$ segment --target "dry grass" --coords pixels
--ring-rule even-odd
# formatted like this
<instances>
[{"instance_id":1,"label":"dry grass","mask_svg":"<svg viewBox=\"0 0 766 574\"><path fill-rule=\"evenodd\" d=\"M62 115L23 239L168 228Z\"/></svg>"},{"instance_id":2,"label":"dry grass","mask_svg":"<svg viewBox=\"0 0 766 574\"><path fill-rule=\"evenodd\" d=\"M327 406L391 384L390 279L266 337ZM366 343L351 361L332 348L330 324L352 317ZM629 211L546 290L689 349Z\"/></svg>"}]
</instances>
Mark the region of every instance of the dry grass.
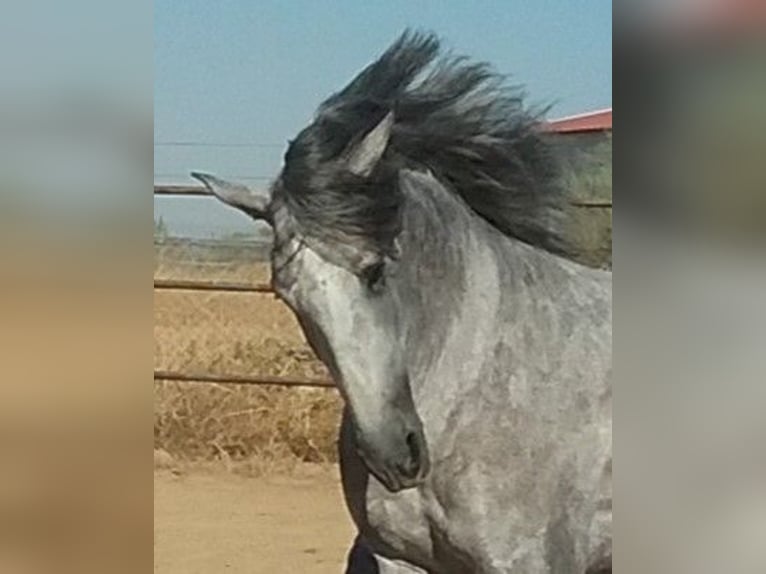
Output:
<instances>
[{"instance_id":1,"label":"dry grass","mask_svg":"<svg viewBox=\"0 0 766 574\"><path fill-rule=\"evenodd\" d=\"M341 402L335 389L291 388L264 386L162 382L155 384L155 409L154 426L155 446L184 461L222 460L230 468L258 474L277 469L283 470L299 462L335 462L337 458L335 446ZM166 291L155 293L155 367L161 369L227 374L254 374L327 378L324 367L312 354L289 310L272 296L259 294L234 294ZM248 280L264 280L269 271L262 264L245 270ZM162 276L188 277L189 273L169 274L170 264L162 262ZM236 280L242 277L222 277L217 267L214 276L206 278ZM194 278L202 278L206 273L198 268Z\"/></svg>"}]
</instances>

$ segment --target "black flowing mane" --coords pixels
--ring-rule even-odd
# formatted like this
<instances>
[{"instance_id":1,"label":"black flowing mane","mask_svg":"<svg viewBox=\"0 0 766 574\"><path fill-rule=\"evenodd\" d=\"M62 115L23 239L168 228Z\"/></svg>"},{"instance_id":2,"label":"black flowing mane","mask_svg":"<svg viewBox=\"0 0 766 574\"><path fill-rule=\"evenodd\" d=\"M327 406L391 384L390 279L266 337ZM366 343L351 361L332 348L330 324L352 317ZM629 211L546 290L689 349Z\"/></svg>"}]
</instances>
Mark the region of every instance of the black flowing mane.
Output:
<instances>
[{"instance_id":1,"label":"black flowing mane","mask_svg":"<svg viewBox=\"0 0 766 574\"><path fill-rule=\"evenodd\" d=\"M434 35L406 31L380 58L369 66L344 88L320 105L313 123L301 132L286 151L284 171L275 189L306 232L325 239L359 242L363 248L387 253L399 228L399 209L402 199L397 176L400 168L428 169L449 189L460 196L471 208L506 235L553 252L567 252L560 228L565 199L557 184L558 172L552 152L538 128L541 114L526 110L520 89L505 86L503 77L493 72L487 64L469 62L465 57L439 56L440 44ZM391 111L395 119L385 153L370 177L351 174L344 164L344 151L358 142Z\"/></svg>"}]
</instances>

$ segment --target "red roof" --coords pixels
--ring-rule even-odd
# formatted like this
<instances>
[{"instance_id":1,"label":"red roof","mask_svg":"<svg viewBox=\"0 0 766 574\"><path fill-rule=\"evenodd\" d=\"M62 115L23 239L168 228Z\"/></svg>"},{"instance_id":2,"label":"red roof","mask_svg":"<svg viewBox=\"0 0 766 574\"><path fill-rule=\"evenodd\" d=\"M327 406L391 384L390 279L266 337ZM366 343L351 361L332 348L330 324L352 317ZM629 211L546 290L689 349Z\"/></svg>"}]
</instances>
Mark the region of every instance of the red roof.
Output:
<instances>
[{"instance_id":1,"label":"red roof","mask_svg":"<svg viewBox=\"0 0 766 574\"><path fill-rule=\"evenodd\" d=\"M545 130L560 133L592 132L597 131L612 131L612 108L599 110L570 116L550 121L546 123Z\"/></svg>"}]
</instances>

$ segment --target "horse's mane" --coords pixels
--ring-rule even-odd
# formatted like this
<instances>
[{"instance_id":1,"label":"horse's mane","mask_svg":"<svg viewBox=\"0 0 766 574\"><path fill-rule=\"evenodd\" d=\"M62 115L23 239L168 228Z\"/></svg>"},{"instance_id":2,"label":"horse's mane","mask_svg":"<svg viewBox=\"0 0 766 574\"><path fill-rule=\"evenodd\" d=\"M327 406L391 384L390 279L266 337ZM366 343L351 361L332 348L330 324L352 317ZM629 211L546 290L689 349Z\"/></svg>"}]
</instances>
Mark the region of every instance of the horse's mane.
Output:
<instances>
[{"instance_id":1,"label":"horse's mane","mask_svg":"<svg viewBox=\"0 0 766 574\"><path fill-rule=\"evenodd\" d=\"M446 187L461 197L472 209L506 235L555 252L566 251L560 228L564 197L556 183L558 174L552 152L538 129L540 114L525 109L521 90L505 86L504 79L484 63L470 63L465 57L439 56L440 46L435 35L406 32L379 58L340 91L321 104L313 121L289 146L279 187L292 212L309 233L361 241L377 251L386 251L398 229L398 212L401 201L396 175L401 168L429 169ZM349 173L342 164L345 150L363 138L391 110L395 119L387 149L371 177L364 179Z\"/></svg>"}]
</instances>

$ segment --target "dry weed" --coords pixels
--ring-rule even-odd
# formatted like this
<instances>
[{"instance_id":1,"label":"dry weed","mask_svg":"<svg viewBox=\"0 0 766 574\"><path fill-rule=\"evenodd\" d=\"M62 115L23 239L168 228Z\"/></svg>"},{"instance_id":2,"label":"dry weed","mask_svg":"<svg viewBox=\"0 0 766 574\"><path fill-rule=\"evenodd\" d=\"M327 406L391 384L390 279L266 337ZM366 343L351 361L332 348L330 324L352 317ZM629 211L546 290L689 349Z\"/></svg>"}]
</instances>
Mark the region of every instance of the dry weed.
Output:
<instances>
[{"instance_id":1,"label":"dry weed","mask_svg":"<svg viewBox=\"0 0 766 574\"><path fill-rule=\"evenodd\" d=\"M340 399L335 389L292 388L265 386L198 383L156 382L155 387L155 410L154 425L155 447L183 461L220 460L229 470L254 474L289 470L296 462L335 463L337 458L335 445L341 407ZM167 291L155 293L155 367L164 370L225 374L254 374L326 378L327 372L310 350L289 310L269 295L184 292ZM163 262L165 271L172 266Z\"/></svg>"}]
</instances>

